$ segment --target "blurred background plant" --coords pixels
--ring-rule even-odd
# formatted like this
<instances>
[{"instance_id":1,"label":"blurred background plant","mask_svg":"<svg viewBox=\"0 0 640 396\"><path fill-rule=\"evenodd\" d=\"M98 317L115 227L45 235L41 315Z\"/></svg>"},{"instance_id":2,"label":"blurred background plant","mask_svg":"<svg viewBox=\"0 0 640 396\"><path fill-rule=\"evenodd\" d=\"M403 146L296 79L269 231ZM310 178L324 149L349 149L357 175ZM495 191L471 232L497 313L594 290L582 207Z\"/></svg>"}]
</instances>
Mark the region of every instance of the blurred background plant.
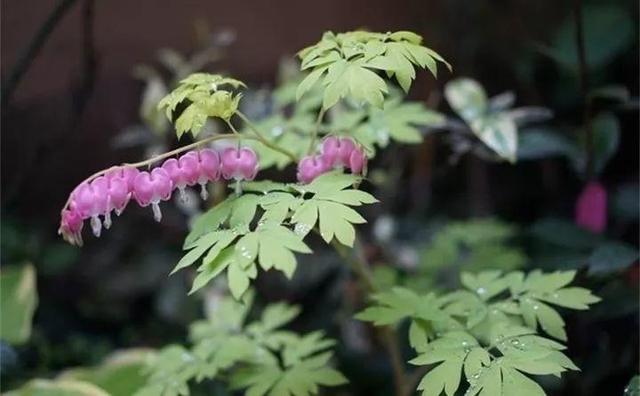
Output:
<instances>
[{"instance_id":1,"label":"blurred background plant","mask_svg":"<svg viewBox=\"0 0 640 396\"><path fill-rule=\"evenodd\" d=\"M455 67L453 75L441 74L438 89L419 77L410 101L368 114L346 104L333 109L321 131L344 130L372 149L382 148L370 175L368 188L383 203L366 209L370 224L361 243L374 266L375 282L382 288L398 283L418 292L456 289L459 270L512 269L578 270L577 281L603 299L589 311L566 315L570 356L583 372L541 382L550 395L638 394L638 355L638 3L586 1L580 8L571 3L539 5L506 0L499 6L459 1L431 2L428 8L410 3L377 4L380 14L369 10L355 20L335 1L317 5L324 11L311 21L293 15L309 15L291 2L277 8L290 20L275 40L273 22L283 17L257 5L254 11L268 26L250 16L239 22L237 5L226 5L224 10L172 6L162 10L142 3L130 6L130 22L117 19L113 8L87 0L63 9L82 26L79 65L66 51L78 51L73 32L63 19L11 95L3 90L2 178L1 361L2 392L22 386L18 394L38 393L130 395L146 382L143 364L163 345L186 342L189 324L201 318L219 298L215 288L200 300L186 297L191 281L187 273L166 277L180 257L181 239L199 208L181 204L167 205L163 227L154 226L148 216L134 210L101 240L80 251L59 242L54 233L59 208L69 187L93 170L108 164L165 151L176 144L173 131L154 105L183 77L196 70L233 71L262 88L246 93L244 112L258 118L274 139L304 139L323 98L311 91L298 106L291 106L299 80L296 64L280 56L297 50L330 27L340 31L362 25L381 32L398 26L421 32ZM302 308L289 327L304 334L320 328L337 341L336 354L340 369L352 383L334 394L388 394L390 370L363 323L350 318L363 307L357 289L338 257L317 243L291 282L269 273L255 289L260 306L284 299ZM3 84L11 75L33 33L17 27L31 6L42 14L31 23L46 19L50 7L3 3ZM604 189L604 228L585 226L575 205L591 182ZM212 32L202 20L195 22L195 40L185 37L196 15L233 28ZM261 165L285 167L286 159L263 151ZM194 389L193 394L226 394L217 383ZM576 42L576 14L581 15L583 57ZM149 33L139 37L141 19L149 23ZM204 134L219 132L222 125L207 124ZM66 75L74 77L50 82L50 74ZM360 2L351 6L360 9L377 7ZM169 42L182 50L159 49ZM402 352L410 358L408 340Z\"/></svg>"}]
</instances>

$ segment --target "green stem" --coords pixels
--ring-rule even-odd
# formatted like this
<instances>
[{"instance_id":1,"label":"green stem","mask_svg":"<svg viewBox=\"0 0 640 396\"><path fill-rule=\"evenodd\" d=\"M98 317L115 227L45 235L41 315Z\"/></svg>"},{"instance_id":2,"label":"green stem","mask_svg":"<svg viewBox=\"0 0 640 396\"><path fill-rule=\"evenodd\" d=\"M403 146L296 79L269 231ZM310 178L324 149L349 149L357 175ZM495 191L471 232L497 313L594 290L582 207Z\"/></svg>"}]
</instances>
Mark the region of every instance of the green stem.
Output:
<instances>
[{"instance_id":1,"label":"green stem","mask_svg":"<svg viewBox=\"0 0 640 396\"><path fill-rule=\"evenodd\" d=\"M289 157L292 162L296 163L299 159L294 154L287 150L273 143L264 137L264 136L255 125L250 121L246 115L239 111L236 111L235 115L238 115L254 134L257 140L267 147L271 148L273 150L281 153Z\"/></svg>"},{"instance_id":2,"label":"green stem","mask_svg":"<svg viewBox=\"0 0 640 396\"><path fill-rule=\"evenodd\" d=\"M343 260L349 264L358 276L360 281L369 295L380 292L375 284L367 261L362 246L356 238L354 245L353 253L345 246L333 239L331 244ZM391 360L393 371L395 390L396 396L405 396L406 392L407 376L404 370L404 364L397 340L397 335L393 326L385 326L380 328L380 334L385 348Z\"/></svg>"},{"instance_id":3,"label":"green stem","mask_svg":"<svg viewBox=\"0 0 640 396\"><path fill-rule=\"evenodd\" d=\"M315 147L316 142L318 134L320 127L320 125L325 114L325 109L321 108L318 114L313 131L309 146L307 153L310 154L312 153Z\"/></svg>"},{"instance_id":4,"label":"green stem","mask_svg":"<svg viewBox=\"0 0 640 396\"><path fill-rule=\"evenodd\" d=\"M594 151L594 134L591 117L591 101L589 95L589 80L587 58L584 35L582 4L582 0L574 0L575 35L578 58L578 69L580 81L580 86L583 103L583 119L586 144L586 177L587 181L592 180L595 176Z\"/></svg>"}]
</instances>

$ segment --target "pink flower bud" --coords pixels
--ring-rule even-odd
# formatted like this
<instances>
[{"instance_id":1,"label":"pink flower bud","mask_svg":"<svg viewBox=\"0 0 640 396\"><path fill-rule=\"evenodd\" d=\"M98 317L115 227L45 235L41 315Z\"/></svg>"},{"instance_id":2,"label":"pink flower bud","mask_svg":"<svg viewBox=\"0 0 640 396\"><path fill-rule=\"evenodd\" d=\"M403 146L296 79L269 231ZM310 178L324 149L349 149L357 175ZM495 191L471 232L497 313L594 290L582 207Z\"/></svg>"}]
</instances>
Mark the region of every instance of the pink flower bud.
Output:
<instances>
[{"instance_id":1,"label":"pink flower bud","mask_svg":"<svg viewBox=\"0 0 640 396\"><path fill-rule=\"evenodd\" d=\"M368 160L366 155L364 151L361 147L356 147L352 152L349 159L349 167L353 174L366 174L367 168L367 164Z\"/></svg>"},{"instance_id":2,"label":"pink flower bud","mask_svg":"<svg viewBox=\"0 0 640 396\"><path fill-rule=\"evenodd\" d=\"M221 168L221 162L219 154L215 151L210 149L205 149L198 151L191 151L184 155L197 160L197 182L201 187L201 196L203 200L207 200L208 194L206 188L206 183L219 180Z\"/></svg>"},{"instance_id":3,"label":"pink flower bud","mask_svg":"<svg viewBox=\"0 0 640 396\"><path fill-rule=\"evenodd\" d=\"M316 156L307 156L302 158L298 164L297 177L298 181L304 184L308 184L320 175L326 172L330 169L325 160L323 156L318 155Z\"/></svg>"},{"instance_id":4,"label":"pink flower bud","mask_svg":"<svg viewBox=\"0 0 640 396\"><path fill-rule=\"evenodd\" d=\"M60 234L63 236L64 240L74 245L82 246L83 243L81 233L83 226L83 220L81 216L77 210L73 209L64 209L61 215L61 223L58 232Z\"/></svg>"},{"instance_id":5,"label":"pink flower bud","mask_svg":"<svg viewBox=\"0 0 640 396\"><path fill-rule=\"evenodd\" d=\"M186 154L178 159L171 158L163 163L162 167L169 175L173 183L173 186L179 190L180 196L183 202L186 201L185 188L193 185L198 181L199 175L199 166L197 157L191 156Z\"/></svg>"},{"instance_id":6,"label":"pink flower bud","mask_svg":"<svg viewBox=\"0 0 640 396\"><path fill-rule=\"evenodd\" d=\"M351 154L356 147L356 146L352 139L345 137L341 138L334 136L330 136L325 138L322 145L322 155L329 166L333 168L342 167L348 167L350 163L350 158Z\"/></svg>"},{"instance_id":7,"label":"pink flower bud","mask_svg":"<svg viewBox=\"0 0 640 396\"><path fill-rule=\"evenodd\" d=\"M161 211L158 202L170 199L173 188L173 183L168 173L163 168L156 168L149 172L142 172L138 174L134 180L134 184L133 195L140 206L145 207L151 204L156 221L160 221L162 217Z\"/></svg>"},{"instance_id":8,"label":"pink flower bud","mask_svg":"<svg viewBox=\"0 0 640 396\"><path fill-rule=\"evenodd\" d=\"M591 231L595 233L600 233L605 230L607 223L607 193L602 184L596 181L592 181L587 184L577 199L575 211L575 218L576 224L583 228Z\"/></svg>"},{"instance_id":9,"label":"pink flower bud","mask_svg":"<svg viewBox=\"0 0 640 396\"><path fill-rule=\"evenodd\" d=\"M252 149L245 147L240 149L232 148L227 148L223 153L221 159L221 168L223 177L228 180L230 179L241 180L253 180L257 174L258 168L258 161L256 153Z\"/></svg>"}]
</instances>

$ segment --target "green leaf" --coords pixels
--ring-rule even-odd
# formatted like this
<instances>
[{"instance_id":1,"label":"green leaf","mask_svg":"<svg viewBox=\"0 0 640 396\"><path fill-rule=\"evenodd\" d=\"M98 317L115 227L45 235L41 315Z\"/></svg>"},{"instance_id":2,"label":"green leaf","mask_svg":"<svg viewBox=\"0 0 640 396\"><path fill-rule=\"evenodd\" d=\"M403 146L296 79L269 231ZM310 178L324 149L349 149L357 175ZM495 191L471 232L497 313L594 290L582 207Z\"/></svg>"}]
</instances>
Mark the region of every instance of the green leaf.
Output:
<instances>
[{"instance_id":1,"label":"green leaf","mask_svg":"<svg viewBox=\"0 0 640 396\"><path fill-rule=\"evenodd\" d=\"M470 335L464 332L450 332L428 345L424 353L409 362L413 364L420 365L431 364L441 362L442 363L430 370L422 379L417 388L419 390L423 390L422 395L439 396L443 390L447 396L453 396L457 390L460 384L463 363L469 354L477 345L477 341Z\"/></svg>"},{"instance_id":2,"label":"green leaf","mask_svg":"<svg viewBox=\"0 0 640 396\"><path fill-rule=\"evenodd\" d=\"M462 362L458 360L447 361L434 368L424 376L418 385L417 389L422 391L422 396L439 396L444 389L446 396L453 396L458 388L462 369Z\"/></svg>"},{"instance_id":3,"label":"green leaf","mask_svg":"<svg viewBox=\"0 0 640 396\"><path fill-rule=\"evenodd\" d=\"M414 320L411 324L409 328L409 343L416 351L421 353L426 351L428 343L428 334L424 327L419 322ZM365 315L364 319L361 317L362 320L367 320Z\"/></svg>"},{"instance_id":4,"label":"green leaf","mask_svg":"<svg viewBox=\"0 0 640 396\"><path fill-rule=\"evenodd\" d=\"M631 380L627 386L624 391L624 395L622 396L640 396L640 376L636 375Z\"/></svg>"},{"instance_id":5,"label":"green leaf","mask_svg":"<svg viewBox=\"0 0 640 396\"><path fill-rule=\"evenodd\" d=\"M233 245L223 249L210 261L205 262L201 268L199 269L200 271L194 280L192 287L188 294L191 294L205 286L208 282L230 266L234 262L235 252Z\"/></svg>"},{"instance_id":6,"label":"green leaf","mask_svg":"<svg viewBox=\"0 0 640 396\"><path fill-rule=\"evenodd\" d=\"M32 326L32 320L38 301L38 296L36 286L36 275L34 267L30 264L18 266L10 266L4 265L0 273L0 312L2 312L2 319L0 322L0 339L15 345L23 344L30 338Z\"/></svg>"},{"instance_id":7,"label":"green leaf","mask_svg":"<svg viewBox=\"0 0 640 396\"><path fill-rule=\"evenodd\" d=\"M584 41L587 64L590 70L600 68L612 61L616 55L620 54L635 41L634 24L632 17L623 7L608 3L585 5L583 11ZM550 48L544 48L544 51L563 66L575 71L579 68L578 55L575 43L575 19L571 16L564 21L555 35Z\"/></svg>"},{"instance_id":8,"label":"green leaf","mask_svg":"<svg viewBox=\"0 0 640 396\"><path fill-rule=\"evenodd\" d=\"M333 345L332 341L323 338L321 333L317 332L301 337L292 337L282 347L282 352L284 367L278 367L277 361L255 366L232 374L231 381L233 389L247 388L246 395L263 395L267 394L272 396L287 395L308 395L317 394L320 386L337 386L347 382L346 378L336 370L326 366L332 354L325 352L327 348Z\"/></svg>"},{"instance_id":9,"label":"green leaf","mask_svg":"<svg viewBox=\"0 0 640 396\"><path fill-rule=\"evenodd\" d=\"M100 365L93 367L88 367L76 368L64 371L58 379L62 380L82 381L95 385L112 396L128 396L133 394L145 384L146 380L146 375L142 372L145 362L154 355L150 350L134 349L130 349L116 352L107 357Z\"/></svg>"},{"instance_id":10,"label":"green leaf","mask_svg":"<svg viewBox=\"0 0 640 396\"><path fill-rule=\"evenodd\" d=\"M634 248L626 243L614 242L605 242L597 247L588 259L589 270L589 274L596 275L608 274L626 269L638 259L638 251Z\"/></svg>"},{"instance_id":11,"label":"green leaf","mask_svg":"<svg viewBox=\"0 0 640 396\"><path fill-rule=\"evenodd\" d=\"M230 197L215 206L195 219L190 231L185 240L184 247L187 248L193 247L194 242L201 236L207 232L216 231L229 217L233 208L235 200L235 197Z\"/></svg>"},{"instance_id":12,"label":"green leaf","mask_svg":"<svg viewBox=\"0 0 640 396\"><path fill-rule=\"evenodd\" d=\"M522 374L516 370L508 367L502 367L502 394L506 395L515 394L525 396L545 396L546 394L542 388L536 382Z\"/></svg>"},{"instance_id":13,"label":"green leaf","mask_svg":"<svg viewBox=\"0 0 640 396\"><path fill-rule=\"evenodd\" d=\"M234 96L233 92L220 88L229 86L234 89L246 86L241 82L231 78L204 73L195 73L180 81L178 87L158 102L158 109L164 109L167 117L171 122L179 105L183 103L188 104L176 120L176 131L179 139L187 130L195 137L200 133L209 117L215 117L227 120L236 112L241 98L240 93Z\"/></svg>"},{"instance_id":14,"label":"green leaf","mask_svg":"<svg viewBox=\"0 0 640 396\"><path fill-rule=\"evenodd\" d=\"M573 222L555 218L546 218L535 222L531 229L531 234L536 238L550 244L567 248L578 249L591 249L600 241L601 237L575 225Z\"/></svg>"},{"instance_id":15,"label":"green leaf","mask_svg":"<svg viewBox=\"0 0 640 396\"><path fill-rule=\"evenodd\" d=\"M7 396L30 396L34 395L41 396L110 396L107 392L88 382L73 380L56 380L36 379L28 382L19 389L6 393Z\"/></svg>"},{"instance_id":16,"label":"green leaf","mask_svg":"<svg viewBox=\"0 0 640 396\"><path fill-rule=\"evenodd\" d=\"M576 287L569 287L557 290L552 293L546 293L539 296L539 299L553 304L567 308L581 310L589 309L589 305L599 302L601 299L595 296L587 289Z\"/></svg>"},{"instance_id":17,"label":"green leaf","mask_svg":"<svg viewBox=\"0 0 640 396\"><path fill-rule=\"evenodd\" d=\"M534 329L536 328L536 323L539 323L543 330L552 336L561 340L566 341L565 323L559 314L549 306L537 300L530 298L526 298L521 301L520 306L526 323L530 327Z\"/></svg>"},{"instance_id":18,"label":"green leaf","mask_svg":"<svg viewBox=\"0 0 640 396\"><path fill-rule=\"evenodd\" d=\"M394 76L406 93L415 77L415 66L428 69L435 75L437 71L437 62L441 62L450 67L439 54L420 45L422 39L413 32L398 32L390 34L371 33L362 31L354 31L340 34L326 33L320 42L299 52L301 60L301 69L310 71L297 88L296 96L298 100L320 82L323 89L323 109L328 109L333 106L341 99L347 97L359 103L364 103L377 107L382 107L384 97L389 91L386 81L375 73L375 69L385 71L389 77Z\"/></svg>"},{"instance_id":19,"label":"green leaf","mask_svg":"<svg viewBox=\"0 0 640 396\"><path fill-rule=\"evenodd\" d=\"M467 272L461 274L461 281L464 286L470 290L475 292L481 299L485 301L499 294L508 288L508 284L502 276L501 271L485 271L477 274L465 273Z\"/></svg>"},{"instance_id":20,"label":"green leaf","mask_svg":"<svg viewBox=\"0 0 640 396\"><path fill-rule=\"evenodd\" d=\"M534 160L557 156L565 156L570 158L576 154L577 147L575 143L567 137L556 131L543 128L528 128L518 135L517 152L517 158L520 160Z\"/></svg>"},{"instance_id":21,"label":"green leaf","mask_svg":"<svg viewBox=\"0 0 640 396\"><path fill-rule=\"evenodd\" d=\"M195 241L193 248L184 256L181 259L172 271L171 274L176 272L191 265L196 261L208 250L214 246L218 245L228 237L229 233L225 231L213 231L204 235ZM209 261L215 257L207 255L207 257L204 261ZM220 247L224 248L226 245ZM230 240L227 244L231 242Z\"/></svg>"},{"instance_id":22,"label":"green leaf","mask_svg":"<svg viewBox=\"0 0 640 396\"><path fill-rule=\"evenodd\" d=\"M234 298L240 299L249 287L250 282L249 280L249 276L239 263L235 260L230 262L228 269L228 280L229 288Z\"/></svg>"},{"instance_id":23,"label":"green leaf","mask_svg":"<svg viewBox=\"0 0 640 396\"><path fill-rule=\"evenodd\" d=\"M429 127L434 128L444 125L445 117L441 114L426 108L424 104L419 102L402 101L398 96L385 101L384 109L370 108L367 120L356 127L347 129L355 129L354 135L359 142L372 149L375 144L385 148L390 138L401 143L410 144L420 143L423 139L423 134L421 130Z\"/></svg>"},{"instance_id":24,"label":"green leaf","mask_svg":"<svg viewBox=\"0 0 640 396\"><path fill-rule=\"evenodd\" d=\"M614 114L607 112L599 113L592 121L593 141L593 153L594 169L597 175L602 173L610 159L615 155L618 150L620 139L620 127L618 119ZM582 138L579 142L582 149L576 151L572 153L573 166L578 172L582 173L586 172L587 161L585 133L580 133L578 137Z\"/></svg>"},{"instance_id":25,"label":"green leaf","mask_svg":"<svg viewBox=\"0 0 640 396\"><path fill-rule=\"evenodd\" d=\"M453 110L466 122L470 122L484 116L488 109L487 95L481 85L474 80L467 78L460 78L447 83L444 93L447 101Z\"/></svg>"},{"instance_id":26,"label":"green leaf","mask_svg":"<svg viewBox=\"0 0 640 396\"><path fill-rule=\"evenodd\" d=\"M496 113L485 117L473 119L470 123L471 129L478 138L501 157L511 162L516 162L517 144L518 140L516 124L508 114L504 113Z\"/></svg>"}]
</instances>

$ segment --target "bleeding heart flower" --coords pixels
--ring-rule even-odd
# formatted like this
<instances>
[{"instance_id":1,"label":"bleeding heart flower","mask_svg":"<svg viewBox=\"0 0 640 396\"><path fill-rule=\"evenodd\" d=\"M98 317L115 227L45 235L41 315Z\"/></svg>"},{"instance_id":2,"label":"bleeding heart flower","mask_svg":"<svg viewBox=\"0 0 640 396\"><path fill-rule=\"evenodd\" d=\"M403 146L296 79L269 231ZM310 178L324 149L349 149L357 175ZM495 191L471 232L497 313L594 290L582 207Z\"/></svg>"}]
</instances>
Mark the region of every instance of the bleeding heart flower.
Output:
<instances>
[{"instance_id":1,"label":"bleeding heart flower","mask_svg":"<svg viewBox=\"0 0 640 396\"><path fill-rule=\"evenodd\" d=\"M302 183L307 184L314 180L318 176L326 172L330 169L323 156L319 155L314 156L307 156L302 158L298 164L297 177L298 181Z\"/></svg>"},{"instance_id":2,"label":"bleeding heart flower","mask_svg":"<svg viewBox=\"0 0 640 396\"><path fill-rule=\"evenodd\" d=\"M131 196L131 194L128 188L125 179L116 177L109 178L101 176L92 181L92 185L99 188L100 191L105 191L107 195L106 209L104 213L104 220L103 224L105 229L109 229L111 225L111 211L115 210L118 215L120 215L128 203Z\"/></svg>"},{"instance_id":3,"label":"bleeding heart flower","mask_svg":"<svg viewBox=\"0 0 640 396\"><path fill-rule=\"evenodd\" d=\"M235 148L227 148L223 153L221 157L221 169L223 177L228 180L230 179L241 180L253 180L257 174L258 168L258 159L256 154L252 149L245 147L239 149Z\"/></svg>"},{"instance_id":4,"label":"bleeding heart flower","mask_svg":"<svg viewBox=\"0 0 640 396\"><path fill-rule=\"evenodd\" d=\"M334 136L330 136L325 138L322 145L322 155L329 167L333 168L346 167L350 167L350 159L352 152L356 149L356 145L352 139L345 137L341 138Z\"/></svg>"},{"instance_id":5,"label":"bleeding heart flower","mask_svg":"<svg viewBox=\"0 0 640 396\"><path fill-rule=\"evenodd\" d=\"M61 217L61 222L58 233L63 236L64 240L74 245L82 246L83 242L81 234L83 226L83 219L79 212L74 208L72 208L63 210Z\"/></svg>"},{"instance_id":6,"label":"bleeding heart flower","mask_svg":"<svg viewBox=\"0 0 640 396\"><path fill-rule=\"evenodd\" d=\"M115 178L123 180L126 184L129 192L133 192L133 183L135 178L140 172L138 169L130 166L122 166L111 170L106 173L105 176L107 179L111 179Z\"/></svg>"},{"instance_id":7,"label":"bleeding heart flower","mask_svg":"<svg viewBox=\"0 0 640 396\"><path fill-rule=\"evenodd\" d=\"M193 186L198 180L200 171L197 157L186 154L178 159L173 158L169 159L163 163L162 167L169 175L175 188L179 189L180 198L184 203L186 200L185 190L186 186Z\"/></svg>"},{"instance_id":8,"label":"bleeding heart flower","mask_svg":"<svg viewBox=\"0 0 640 396\"><path fill-rule=\"evenodd\" d=\"M605 230L607 223L607 193L602 184L596 181L592 181L587 184L578 197L575 210L575 222L580 226L595 233L601 233Z\"/></svg>"},{"instance_id":9,"label":"bleeding heart flower","mask_svg":"<svg viewBox=\"0 0 640 396\"><path fill-rule=\"evenodd\" d=\"M368 160L366 155L364 151L361 147L356 147L352 152L349 159L349 167L353 174L366 174Z\"/></svg>"},{"instance_id":10,"label":"bleeding heart flower","mask_svg":"<svg viewBox=\"0 0 640 396\"><path fill-rule=\"evenodd\" d=\"M208 198L208 193L205 185L209 182L218 181L220 177L221 165L220 155L215 151L210 149L205 149L197 151L192 151L184 155L197 160L197 182L201 187L200 195L204 201Z\"/></svg>"},{"instance_id":11,"label":"bleeding heart flower","mask_svg":"<svg viewBox=\"0 0 640 396\"><path fill-rule=\"evenodd\" d=\"M173 183L168 173L163 168L156 168L149 172L142 172L137 175L134 181L133 195L140 206L145 207L151 204L153 210L155 221L161 221L162 215L159 205L159 201L165 201L170 199L173 188Z\"/></svg>"},{"instance_id":12,"label":"bleeding heart flower","mask_svg":"<svg viewBox=\"0 0 640 396\"><path fill-rule=\"evenodd\" d=\"M104 215L108 210L108 194L105 183L99 182L95 184L95 180L90 183L84 183L77 187L73 194L73 204L79 215L84 219L91 218L90 222L92 230L95 236L100 237L102 225L99 216Z\"/></svg>"}]
</instances>

